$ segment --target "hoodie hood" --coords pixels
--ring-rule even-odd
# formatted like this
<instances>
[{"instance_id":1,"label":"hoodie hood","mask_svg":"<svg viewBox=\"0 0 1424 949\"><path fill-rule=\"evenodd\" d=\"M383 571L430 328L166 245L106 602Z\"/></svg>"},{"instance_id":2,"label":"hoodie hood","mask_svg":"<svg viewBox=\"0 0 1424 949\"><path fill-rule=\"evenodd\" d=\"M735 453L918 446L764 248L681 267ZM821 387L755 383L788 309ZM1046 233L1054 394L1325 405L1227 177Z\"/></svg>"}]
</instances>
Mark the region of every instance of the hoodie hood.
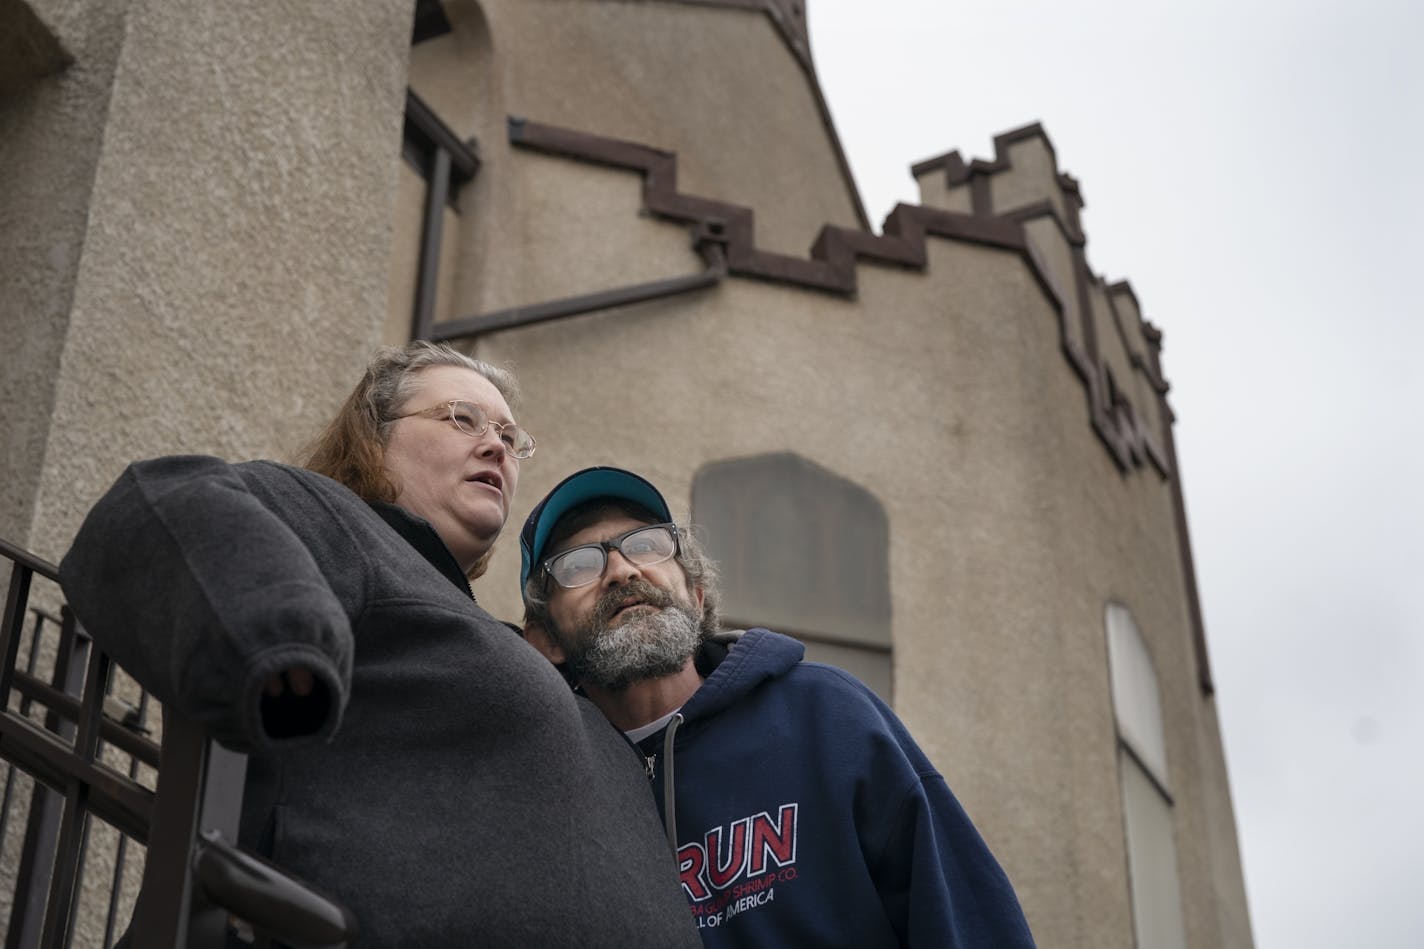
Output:
<instances>
[{"instance_id":1,"label":"hoodie hood","mask_svg":"<svg viewBox=\"0 0 1424 949\"><path fill-rule=\"evenodd\" d=\"M713 716L734 704L766 682L786 675L804 658L805 646L793 638L761 628L752 628L741 635L707 677L704 683L682 708L681 713L688 724Z\"/></svg>"}]
</instances>

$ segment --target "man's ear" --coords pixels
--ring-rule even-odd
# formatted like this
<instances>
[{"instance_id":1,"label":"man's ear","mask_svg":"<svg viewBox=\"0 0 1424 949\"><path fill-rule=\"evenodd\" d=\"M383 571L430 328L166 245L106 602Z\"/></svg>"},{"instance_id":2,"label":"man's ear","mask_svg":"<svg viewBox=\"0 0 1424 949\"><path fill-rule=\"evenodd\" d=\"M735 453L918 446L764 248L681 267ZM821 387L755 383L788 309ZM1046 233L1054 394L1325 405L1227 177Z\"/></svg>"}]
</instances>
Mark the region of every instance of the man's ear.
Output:
<instances>
[{"instance_id":1,"label":"man's ear","mask_svg":"<svg viewBox=\"0 0 1424 949\"><path fill-rule=\"evenodd\" d=\"M524 638L540 653L552 663L557 665L565 662L567 657L565 651L548 632L542 624L536 621L526 621L523 632Z\"/></svg>"},{"instance_id":2,"label":"man's ear","mask_svg":"<svg viewBox=\"0 0 1424 949\"><path fill-rule=\"evenodd\" d=\"M705 591L702 586L696 585L691 588L691 595L698 611L699 615L702 613L705 596Z\"/></svg>"}]
</instances>

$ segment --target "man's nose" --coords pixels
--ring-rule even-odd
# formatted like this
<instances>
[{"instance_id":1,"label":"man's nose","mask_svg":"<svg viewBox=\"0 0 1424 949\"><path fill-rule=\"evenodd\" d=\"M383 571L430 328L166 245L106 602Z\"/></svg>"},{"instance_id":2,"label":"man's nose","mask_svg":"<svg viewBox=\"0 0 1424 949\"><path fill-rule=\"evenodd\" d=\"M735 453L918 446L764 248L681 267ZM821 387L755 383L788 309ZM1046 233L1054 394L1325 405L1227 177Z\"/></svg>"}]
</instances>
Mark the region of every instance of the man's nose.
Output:
<instances>
[{"instance_id":1,"label":"man's nose","mask_svg":"<svg viewBox=\"0 0 1424 949\"><path fill-rule=\"evenodd\" d=\"M604 585L611 588L641 577L640 568L629 560L616 548L606 551L607 561L602 579Z\"/></svg>"}]
</instances>

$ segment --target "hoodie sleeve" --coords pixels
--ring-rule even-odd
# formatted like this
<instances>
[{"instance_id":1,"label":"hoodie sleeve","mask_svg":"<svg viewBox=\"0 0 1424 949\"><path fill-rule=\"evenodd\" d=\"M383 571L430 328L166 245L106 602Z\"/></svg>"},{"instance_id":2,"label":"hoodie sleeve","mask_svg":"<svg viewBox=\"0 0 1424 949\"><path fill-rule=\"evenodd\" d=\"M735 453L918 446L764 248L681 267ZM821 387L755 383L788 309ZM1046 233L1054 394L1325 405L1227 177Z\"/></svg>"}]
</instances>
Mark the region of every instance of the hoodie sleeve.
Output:
<instances>
[{"instance_id":1,"label":"hoodie sleeve","mask_svg":"<svg viewBox=\"0 0 1424 949\"><path fill-rule=\"evenodd\" d=\"M90 512L60 567L61 584L71 607L98 644L160 700L200 722L219 741L239 751L267 752L301 742L328 739L338 728L350 681L352 648L351 617L308 548L273 506L273 491L252 492L239 467L209 457L179 456L132 464ZM310 697L264 706L264 683L282 670L299 666L311 670L316 686ZM266 466L262 471L283 472L279 466ZM294 479L289 490L303 492Z\"/></svg>"},{"instance_id":2,"label":"hoodie sleeve","mask_svg":"<svg viewBox=\"0 0 1424 949\"><path fill-rule=\"evenodd\" d=\"M1034 941L1009 880L941 776L932 770L920 772L918 782L904 795L893 815L882 856L872 871L887 914L903 947L952 947L962 949L1032 949Z\"/></svg>"}]
</instances>

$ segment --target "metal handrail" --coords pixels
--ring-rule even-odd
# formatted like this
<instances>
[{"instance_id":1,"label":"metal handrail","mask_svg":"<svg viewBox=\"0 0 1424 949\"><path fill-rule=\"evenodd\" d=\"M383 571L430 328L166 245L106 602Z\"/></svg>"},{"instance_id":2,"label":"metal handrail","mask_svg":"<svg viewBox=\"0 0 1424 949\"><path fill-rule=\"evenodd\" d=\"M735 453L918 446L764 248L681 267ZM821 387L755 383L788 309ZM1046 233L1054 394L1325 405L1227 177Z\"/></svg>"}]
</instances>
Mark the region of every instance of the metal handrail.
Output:
<instances>
[{"instance_id":1,"label":"metal handrail","mask_svg":"<svg viewBox=\"0 0 1424 949\"><path fill-rule=\"evenodd\" d=\"M59 578L57 566L20 547L0 538L0 555L20 565L53 581L58 582Z\"/></svg>"},{"instance_id":2,"label":"metal handrail","mask_svg":"<svg viewBox=\"0 0 1424 949\"><path fill-rule=\"evenodd\" d=\"M142 887L129 933L132 946L217 949L226 945L229 925L236 917L261 936L301 949L344 949L356 937L356 922L349 910L281 870L227 843L238 838L247 757L218 746L197 723L165 708L162 748L141 735L143 712L120 705L121 716L111 714L118 699L108 694L110 661L91 641L67 607L61 610L59 643L51 683L34 675L33 656L40 640L41 619L37 619L29 669L17 668L23 619L27 606L34 574L58 582L56 566L0 538L0 555L13 563L0 640L0 757L36 780L6 942L6 947L66 946L71 939L91 817L98 817L147 848ZM131 755L130 774L123 774L98 759L104 742ZM156 792L135 781L138 761L159 769ZM28 716L36 704L46 712L43 726ZM19 712L8 709L11 690L21 697ZM108 931L115 925L111 905Z\"/></svg>"},{"instance_id":3,"label":"metal handrail","mask_svg":"<svg viewBox=\"0 0 1424 949\"><path fill-rule=\"evenodd\" d=\"M227 842L218 831L208 831L201 835L194 862L196 877L207 898L259 932L277 939L295 949L339 949L349 944L358 932L355 918L344 906L320 895L270 863L245 852Z\"/></svg>"}]
</instances>

